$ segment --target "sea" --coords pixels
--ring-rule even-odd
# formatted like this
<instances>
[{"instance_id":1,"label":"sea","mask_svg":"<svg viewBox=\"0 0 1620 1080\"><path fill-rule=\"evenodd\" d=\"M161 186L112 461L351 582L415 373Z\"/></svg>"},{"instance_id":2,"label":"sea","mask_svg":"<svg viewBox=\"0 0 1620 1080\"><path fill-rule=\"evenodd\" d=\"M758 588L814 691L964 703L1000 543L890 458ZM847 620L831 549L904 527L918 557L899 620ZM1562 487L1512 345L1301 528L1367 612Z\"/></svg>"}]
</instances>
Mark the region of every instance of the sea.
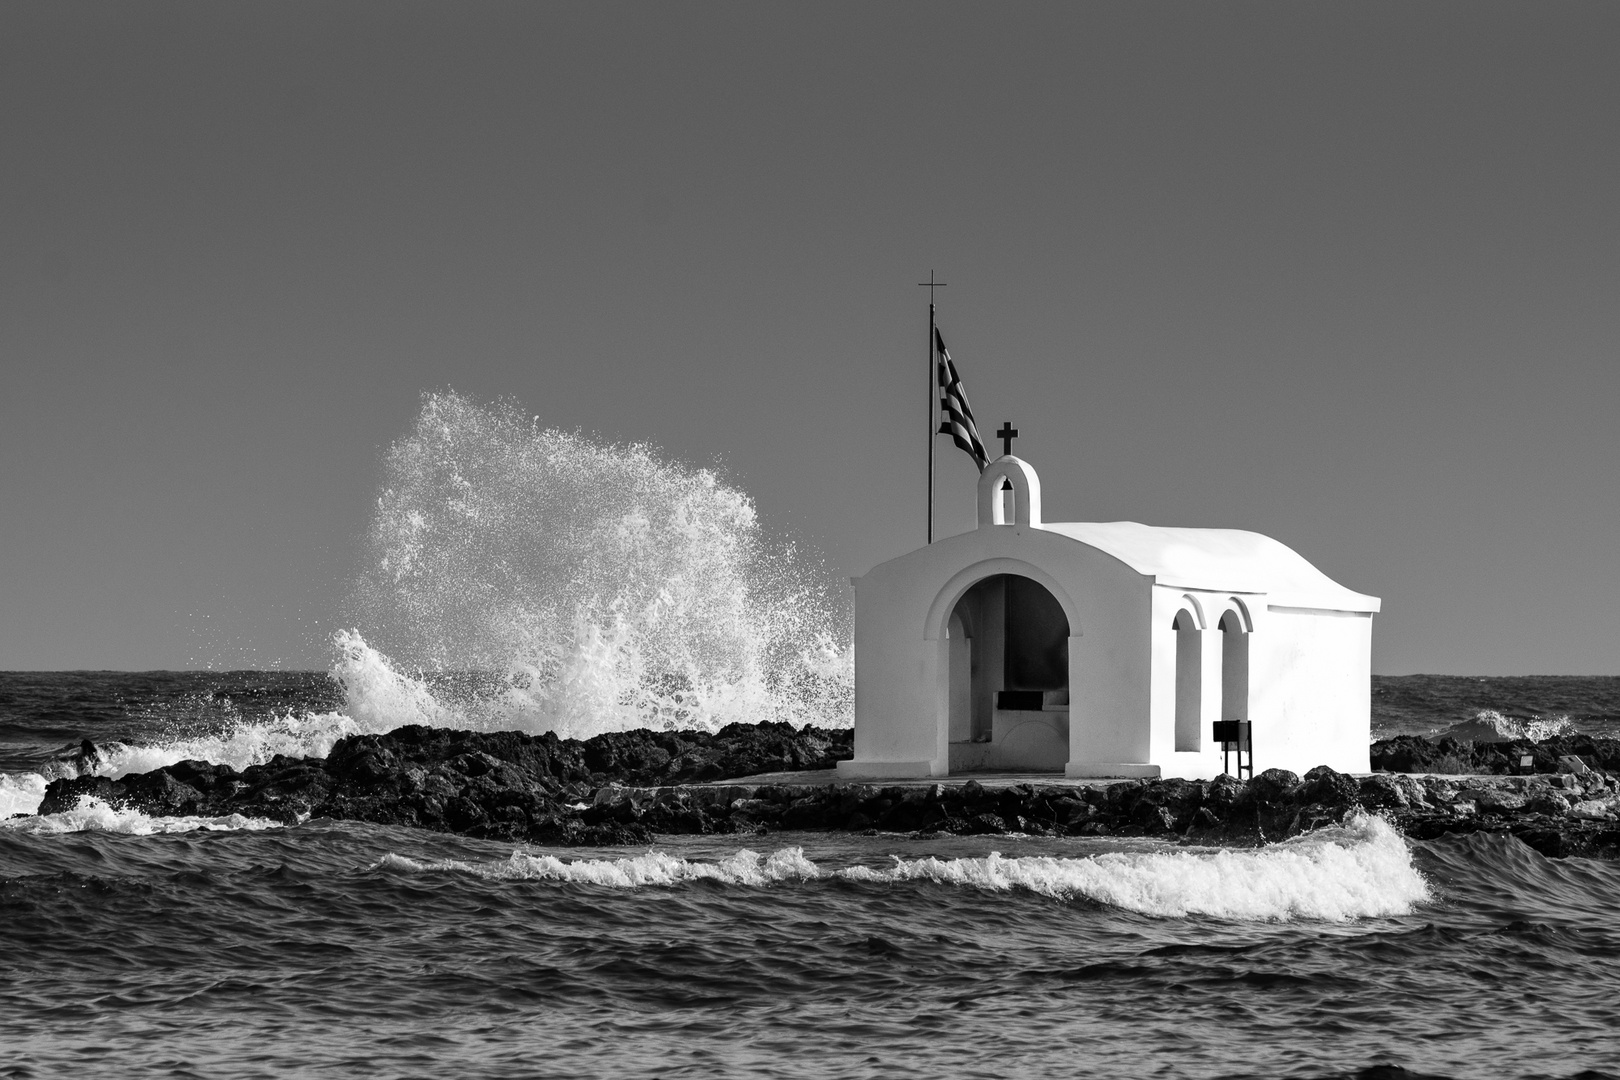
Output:
<instances>
[{"instance_id":1,"label":"sea","mask_svg":"<svg viewBox=\"0 0 1620 1080\"><path fill-rule=\"evenodd\" d=\"M157 818L88 801L66 814L31 816L47 776L62 774L83 738L107 748L101 771L117 774L194 756L244 765L276 753L320 753L345 732L387 724L358 694L399 692L345 671L0 673L0 793L0 898L0 1076L514 1076L585 1077L1291 1076L1620 1077L1620 864L1583 859L1548 860L1510 838L1477 835L1416 842L1371 816L1259 850L1183 847L1166 841L797 833L663 838L647 848L588 850L505 844L345 821ZM1620 678L1374 677L1375 736L1490 723L1612 734L1620 720Z\"/></svg>"},{"instance_id":2,"label":"sea","mask_svg":"<svg viewBox=\"0 0 1620 1080\"><path fill-rule=\"evenodd\" d=\"M1262 849L1189 847L1154 839L789 833L660 838L646 847L595 850L506 843L344 821L153 817L87 798L63 813L36 814L48 780L87 769L114 777L192 758L244 767L279 755L323 757L340 737L414 723L579 736L634 727L714 729L739 720L848 725L852 706L847 601L814 552L769 532L744 491L717 471L672 464L646 445L615 445L545 428L511 402L479 402L447 392L425 395L416 425L391 446L327 671L251 670L0 672L0 1077L1301 1077L1620 1077L1620 864L1579 858L1549 860L1510 838L1480 835L1413 842L1379 817L1362 816ZM1373 678L1374 733L1496 737L1620 731L1620 678Z\"/></svg>"}]
</instances>

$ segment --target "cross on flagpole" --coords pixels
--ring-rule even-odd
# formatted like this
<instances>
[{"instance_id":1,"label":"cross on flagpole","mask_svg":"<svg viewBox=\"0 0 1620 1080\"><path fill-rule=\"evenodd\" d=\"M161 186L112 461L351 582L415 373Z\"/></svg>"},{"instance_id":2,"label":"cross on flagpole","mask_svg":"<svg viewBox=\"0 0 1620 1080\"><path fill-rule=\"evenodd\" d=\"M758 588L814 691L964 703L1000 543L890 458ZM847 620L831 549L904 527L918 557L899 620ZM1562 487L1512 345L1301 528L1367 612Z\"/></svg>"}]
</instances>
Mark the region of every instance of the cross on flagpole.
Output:
<instances>
[{"instance_id":1,"label":"cross on flagpole","mask_svg":"<svg viewBox=\"0 0 1620 1080\"><path fill-rule=\"evenodd\" d=\"M1019 435L1018 430L1012 427L1010 420L1004 422L1002 428L994 433L996 437L1002 439L1004 444L1004 455L1010 455L1012 440Z\"/></svg>"},{"instance_id":2,"label":"cross on flagpole","mask_svg":"<svg viewBox=\"0 0 1620 1080\"><path fill-rule=\"evenodd\" d=\"M938 411L935 400L935 344L936 336L934 290L949 284L935 281L935 272L931 269L929 282L917 284L930 289L928 345L928 485L926 542L931 544L934 524L934 437L937 424Z\"/></svg>"},{"instance_id":3,"label":"cross on flagpole","mask_svg":"<svg viewBox=\"0 0 1620 1080\"><path fill-rule=\"evenodd\" d=\"M938 282L934 280L934 271L930 270L931 281L926 283L918 283L920 287L928 287L930 290L930 305L932 306L935 300L934 295L934 289L941 287L946 287L948 283Z\"/></svg>"}]
</instances>

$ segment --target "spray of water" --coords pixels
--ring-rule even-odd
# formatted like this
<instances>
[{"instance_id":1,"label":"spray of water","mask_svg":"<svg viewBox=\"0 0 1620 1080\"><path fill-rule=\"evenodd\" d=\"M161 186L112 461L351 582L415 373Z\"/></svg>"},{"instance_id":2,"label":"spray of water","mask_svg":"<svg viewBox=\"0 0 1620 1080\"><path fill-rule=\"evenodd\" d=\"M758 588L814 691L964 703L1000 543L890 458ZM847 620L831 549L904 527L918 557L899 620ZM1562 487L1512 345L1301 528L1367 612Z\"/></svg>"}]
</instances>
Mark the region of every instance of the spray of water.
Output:
<instances>
[{"instance_id":1,"label":"spray of water","mask_svg":"<svg viewBox=\"0 0 1620 1080\"><path fill-rule=\"evenodd\" d=\"M381 725L368 713L415 714L431 722L551 730L572 738L637 727L714 729L734 721L780 720L838 726L851 723L852 673L847 599L822 567L762 531L751 499L710 471L670 463L645 445L616 445L542 427L510 402L480 403L449 391L427 394L413 430L392 446L366 543L366 565L355 591L357 619L398 664L434 675L397 684L388 702L356 697L354 686L387 684L384 678L355 679L356 670L386 662L357 632L339 635L336 675L348 688L348 713L367 728Z\"/></svg>"},{"instance_id":2,"label":"spray of water","mask_svg":"<svg viewBox=\"0 0 1620 1080\"><path fill-rule=\"evenodd\" d=\"M577 738L636 727L717 729L728 723L774 720L844 727L852 723L853 669L848 598L824 568L761 530L752 501L712 472L667 462L648 446L608 444L538 426L509 402L481 404L453 393L426 394L415 426L390 448L353 601L356 628L335 634L332 675L344 692L340 710L292 710L252 719L229 713L215 725L147 743L104 743L92 759L59 761L34 774L0 774L0 819L37 810L49 779L87 772L116 778L194 758L246 769L278 755L325 757L339 738L408 725L546 731Z\"/></svg>"}]
</instances>

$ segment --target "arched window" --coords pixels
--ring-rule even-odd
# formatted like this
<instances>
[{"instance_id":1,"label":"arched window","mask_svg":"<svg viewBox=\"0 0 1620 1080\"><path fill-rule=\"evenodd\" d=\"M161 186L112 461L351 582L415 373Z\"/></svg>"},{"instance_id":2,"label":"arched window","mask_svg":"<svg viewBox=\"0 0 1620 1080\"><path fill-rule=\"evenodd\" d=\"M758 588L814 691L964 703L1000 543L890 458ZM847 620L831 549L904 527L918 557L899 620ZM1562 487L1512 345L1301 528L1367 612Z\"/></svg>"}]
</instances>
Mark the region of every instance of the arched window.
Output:
<instances>
[{"instance_id":1,"label":"arched window","mask_svg":"<svg viewBox=\"0 0 1620 1080\"><path fill-rule=\"evenodd\" d=\"M1222 653L1221 720L1248 720L1249 688L1249 636L1238 613L1229 609L1219 619L1219 628L1223 634Z\"/></svg>"},{"instance_id":2,"label":"arched window","mask_svg":"<svg viewBox=\"0 0 1620 1080\"><path fill-rule=\"evenodd\" d=\"M1175 750L1180 752L1201 750L1201 685L1202 657L1201 632L1192 614L1183 608L1175 617L1172 626L1176 634L1175 743Z\"/></svg>"}]
</instances>

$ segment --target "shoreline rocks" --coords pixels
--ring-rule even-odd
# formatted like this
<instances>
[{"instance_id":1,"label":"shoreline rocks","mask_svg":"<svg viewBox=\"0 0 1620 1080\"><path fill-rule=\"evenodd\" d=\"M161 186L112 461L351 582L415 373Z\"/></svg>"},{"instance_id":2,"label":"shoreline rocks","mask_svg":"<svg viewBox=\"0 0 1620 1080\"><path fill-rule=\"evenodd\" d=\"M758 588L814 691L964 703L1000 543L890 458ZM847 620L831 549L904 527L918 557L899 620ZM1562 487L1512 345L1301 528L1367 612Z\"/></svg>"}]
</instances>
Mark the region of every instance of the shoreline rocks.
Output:
<instances>
[{"instance_id":1,"label":"shoreline rocks","mask_svg":"<svg viewBox=\"0 0 1620 1080\"><path fill-rule=\"evenodd\" d=\"M1538 741L1520 739L1491 742L1463 742L1449 736L1433 739L1412 735L1380 740L1370 746L1372 770L1409 773L1494 774L1557 773L1571 767L1564 759L1577 759L1586 767L1607 772L1620 772L1620 740L1579 734L1562 735ZM1526 758L1531 759L1528 767L1523 764Z\"/></svg>"},{"instance_id":2,"label":"shoreline rocks","mask_svg":"<svg viewBox=\"0 0 1620 1080\"><path fill-rule=\"evenodd\" d=\"M956 777L944 782L830 783L772 775L770 783L720 784L726 778L825 770L852 754L852 732L781 724L733 725L717 733L636 731L601 735L582 742L513 732L475 732L415 727L340 740L326 759L276 758L243 771L193 760L118 779L84 776L50 783L39 813L61 812L86 795L155 815L250 816L293 823L317 817L409 826L493 839L590 846L652 843L657 834L744 834L786 830L880 831L919 834L1022 833L1061 836L1155 836L1195 843L1265 843L1338 822L1358 810L1381 813L1414 839L1483 831L1510 833L1544 855L1620 857L1620 789L1606 771L1620 765L1620 741L1567 736L1535 744L1462 744L1402 738L1374 744L1374 764L1465 765L1478 771L1467 775L1416 775L1388 770L1357 777L1320 766L1300 777L1283 769L1266 770L1245 783L1234 778L1025 783ZM1541 772L1511 776L1527 755Z\"/></svg>"},{"instance_id":3,"label":"shoreline rocks","mask_svg":"<svg viewBox=\"0 0 1620 1080\"><path fill-rule=\"evenodd\" d=\"M38 814L68 811L87 795L153 815L217 817L232 813L293 823L315 817L368 821L480 836L576 844L640 843L642 834L589 811L598 791L615 782L643 787L689 784L766 772L826 769L852 754L852 732L765 722L757 725L732 724L716 733L634 731L602 734L584 741L515 732L486 732L406 726L381 735L358 735L339 740L325 759L277 757L239 772L230 766L190 760L113 780L95 775L56 780L48 786Z\"/></svg>"}]
</instances>

